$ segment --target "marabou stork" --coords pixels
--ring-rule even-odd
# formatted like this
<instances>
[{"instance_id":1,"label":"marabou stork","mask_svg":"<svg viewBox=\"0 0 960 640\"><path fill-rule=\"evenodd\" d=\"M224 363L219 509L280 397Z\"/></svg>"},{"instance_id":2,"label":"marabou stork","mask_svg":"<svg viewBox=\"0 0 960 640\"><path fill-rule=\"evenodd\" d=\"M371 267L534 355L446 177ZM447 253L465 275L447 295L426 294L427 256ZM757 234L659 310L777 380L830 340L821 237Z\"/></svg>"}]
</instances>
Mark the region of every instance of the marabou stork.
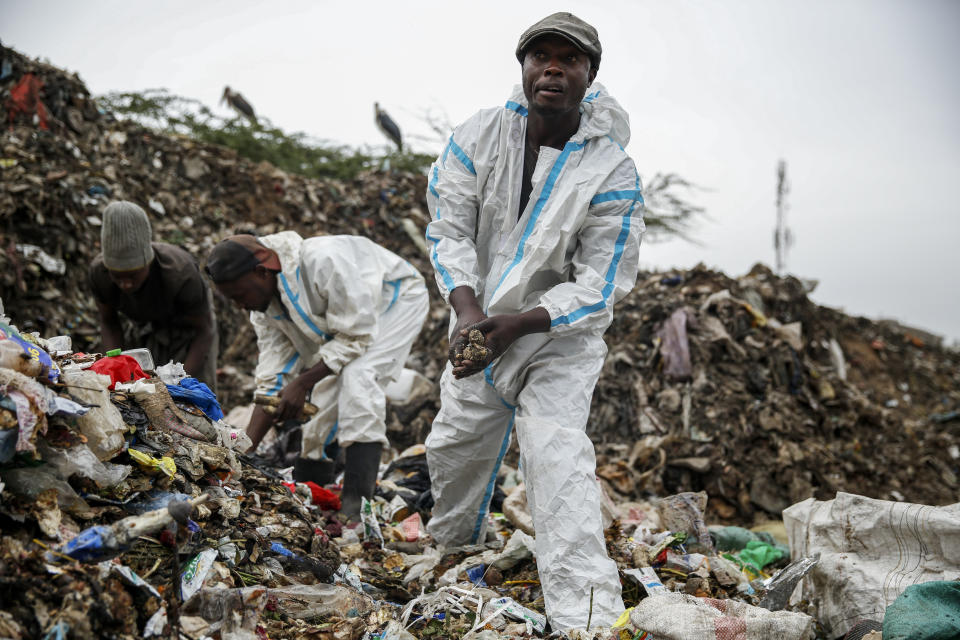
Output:
<instances>
[{"instance_id":1,"label":"marabou stork","mask_svg":"<svg viewBox=\"0 0 960 640\"><path fill-rule=\"evenodd\" d=\"M255 124L257 122L255 113L252 107L243 97L240 93L232 91L229 86L225 86L222 98L221 103L225 102L239 114L247 118L250 122Z\"/></svg>"},{"instance_id":2,"label":"marabou stork","mask_svg":"<svg viewBox=\"0 0 960 640\"><path fill-rule=\"evenodd\" d=\"M402 151L402 140L400 130L398 126L386 112L379 107L379 102L374 102L375 112L375 121L378 127L385 136L398 146L398 151Z\"/></svg>"}]
</instances>

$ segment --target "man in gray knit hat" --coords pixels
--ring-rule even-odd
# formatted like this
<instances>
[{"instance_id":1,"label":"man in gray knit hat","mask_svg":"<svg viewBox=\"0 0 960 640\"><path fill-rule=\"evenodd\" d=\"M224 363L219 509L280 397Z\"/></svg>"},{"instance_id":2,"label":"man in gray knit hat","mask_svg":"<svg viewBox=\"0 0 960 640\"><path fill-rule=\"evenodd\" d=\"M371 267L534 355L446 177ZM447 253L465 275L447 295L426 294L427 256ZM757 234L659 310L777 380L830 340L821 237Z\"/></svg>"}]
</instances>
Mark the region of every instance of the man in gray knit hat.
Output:
<instances>
[{"instance_id":1,"label":"man in gray knit hat","mask_svg":"<svg viewBox=\"0 0 960 640\"><path fill-rule=\"evenodd\" d=\"M119 201L109 204L104 211L101 238L102 253L93 260L89 269L89 280L98 305L103 349L148 347L156 363L181 362L188 374L204 382L215 392L218 336L210 291L193 257L181 247L153 241L150 222L144 210L133 202ZM125 337L121 316L125 317L130 327Z\"/></svg>"},{"instance_id":2,"label":"man in gray knit hat","mask_svg":"<svg viewBox=\"0 0 960 640\"><path fill-rule=\"evenodd\" d=\"M564 11L546 17L522 33L514 53L521 66L520 82L503 106L482 110L455 129L428 175L427 202L433 218L426 230L439 292L451 304L451 357L441 380L441 406L425 444L435 506L427 529L439 544L449 547L486 541L488 513L498 472L515 431L535 535L537 564L547 617L554 631L611 626L624 610L617 567L606 551L593 444L586 433L592 395L607 353L602 336L613 319L613 305L633 288L638 270L642 226L640 181L632 160L624 150L630 135L627 113L596 79L603 53L595 27ZM466 340L476 341L476 332L483 334L485 349L467 359Z\"/></svg>"}]
</instances>

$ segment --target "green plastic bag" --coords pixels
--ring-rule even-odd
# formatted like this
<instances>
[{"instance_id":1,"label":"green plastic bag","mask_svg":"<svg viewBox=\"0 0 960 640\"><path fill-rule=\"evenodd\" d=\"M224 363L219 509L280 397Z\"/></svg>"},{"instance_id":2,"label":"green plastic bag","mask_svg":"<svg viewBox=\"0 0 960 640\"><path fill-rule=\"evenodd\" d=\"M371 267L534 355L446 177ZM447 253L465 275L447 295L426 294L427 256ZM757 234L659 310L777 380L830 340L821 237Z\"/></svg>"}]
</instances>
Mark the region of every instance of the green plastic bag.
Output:
<instances>
[{"instance_id":1,"label":"green plastic bag","mask_svg":"<svg viewBox=\"0 0 960 640\"><path fill-rule=\"evenodd\" d=\"M748 542L745 548L739 552L739 558L745 563L751 565L760 571L766 566L786 556L783 549L764 541L757 540L753 540Z\"/></svg>"},{"instance_id":2,"label":"green plastic bag","mask_svg":"<svg viewBox=\"0 0 960 640\"><path fill-rule=\"evenodd\" d=\"M882 632L883 640L953 640L960 637L960 581L933 581L910 586L886 609Z\"/></svg>"},{"instance_id":3,"label":"green plastic bag","mask_svg":"<svg viewBox=\"0 0 960 640\"><path fill-rule=\"evenodd\" d=\"M757 534L744 528L735 526L710 526L709 531L710 535L717 549L721 551L738 551L745 548L748 542L759 539Z\"/></svg>"}]
</instances>

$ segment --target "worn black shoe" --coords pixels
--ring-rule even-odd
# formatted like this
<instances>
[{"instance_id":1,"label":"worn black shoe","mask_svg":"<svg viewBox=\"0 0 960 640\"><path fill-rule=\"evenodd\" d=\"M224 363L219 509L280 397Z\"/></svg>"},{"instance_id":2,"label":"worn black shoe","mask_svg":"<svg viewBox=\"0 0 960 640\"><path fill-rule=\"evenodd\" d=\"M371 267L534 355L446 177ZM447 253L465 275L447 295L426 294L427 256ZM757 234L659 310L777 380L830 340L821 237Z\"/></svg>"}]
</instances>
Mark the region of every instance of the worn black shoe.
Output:
<instances>
[{"instance_id":1,"label":"worn black shoe","mask_svg":"<svg viewBox=\"0 0 960 640\"><path fill-rule=\"evenodd\" d=\"M307 482L311 481L320 486L324 486L333 482L335 478L335 464L333 460L327 459L314 460L299 457L295 460L293 474L294 481L299 482Z\"/></svg>"},{"instance_id":2,"label":"worn black shoe","mask_svg":"<svg viewBox=\"0 0 960 640\"><path fill-rule=\"evenodd\" d=\"M341 495L341 515L350 520L357 520L360 514L361 498L371 499L375 490L381 457L382 443L356 442L345 448L345 465L343 483Z\"/></svg>"}]
</instances>

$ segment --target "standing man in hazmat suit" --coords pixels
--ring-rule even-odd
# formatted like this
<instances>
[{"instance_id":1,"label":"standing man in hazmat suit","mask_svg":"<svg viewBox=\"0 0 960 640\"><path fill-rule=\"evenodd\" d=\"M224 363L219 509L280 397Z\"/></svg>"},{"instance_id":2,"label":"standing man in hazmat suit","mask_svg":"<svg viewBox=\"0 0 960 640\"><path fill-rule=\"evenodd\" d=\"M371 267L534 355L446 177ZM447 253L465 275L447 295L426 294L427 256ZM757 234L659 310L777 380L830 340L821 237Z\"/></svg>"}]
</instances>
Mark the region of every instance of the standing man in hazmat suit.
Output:
<instances>
[{"instance_id":1,"label":"standing man in hazmat suit","mask_svg":"<svg viewBox=\"0 0 960 640\"><path fill-rule=\"evenodd\" d=\"M259 359L256 371L257 394L280 397L274 416L257 404L246 431L256 448L274 422L299 417L307 397L319 410L302 428L302 449L294 467L294 480L324 484L334 481L334 462L325 456L324 447L335 439L346 449L341 512L351 518L358 516L362 497L373 497L383 444L387 444L385 420L385 387L399 375L429 309L428 295L422 276L408 262L366 238L355 236L321 236L305 240L292 230L256 238L250 235L231 235L213 248L205 268L219 291L249 312L256 333Z\"/></svg>"},{"instance_id":2,"label":"standing man in hazmat suit","mask_svg":"<svg viewBox=\"0 0 960 640\"><path fill-rule=\"evenodd\" d=\"M640 181L633 162L623 149L629 138L628 115L595 79L602 54L596 29L570 13L556 13L531 26L521 37L515 53L522 66L522 84L502 107L482 110L457 128L429 173L427 197L432 216L426 235L440 291L454 309L453 351L460 350L469 328L481 330L490 353L483 361L450 361L441 380L441 407L426 443L435 506L428 530L439 543L449 546L484 541L488 509L498 469L515 427L536 538L536 555L548 618L555 631L586 627L592 611L592 626L611 625L623 611L617 567L606 555L593 445L585 432L592 395L607 350L601 336L612 321L613 305L635 286L642 225Z\"/></svg>"}]
</instances>

